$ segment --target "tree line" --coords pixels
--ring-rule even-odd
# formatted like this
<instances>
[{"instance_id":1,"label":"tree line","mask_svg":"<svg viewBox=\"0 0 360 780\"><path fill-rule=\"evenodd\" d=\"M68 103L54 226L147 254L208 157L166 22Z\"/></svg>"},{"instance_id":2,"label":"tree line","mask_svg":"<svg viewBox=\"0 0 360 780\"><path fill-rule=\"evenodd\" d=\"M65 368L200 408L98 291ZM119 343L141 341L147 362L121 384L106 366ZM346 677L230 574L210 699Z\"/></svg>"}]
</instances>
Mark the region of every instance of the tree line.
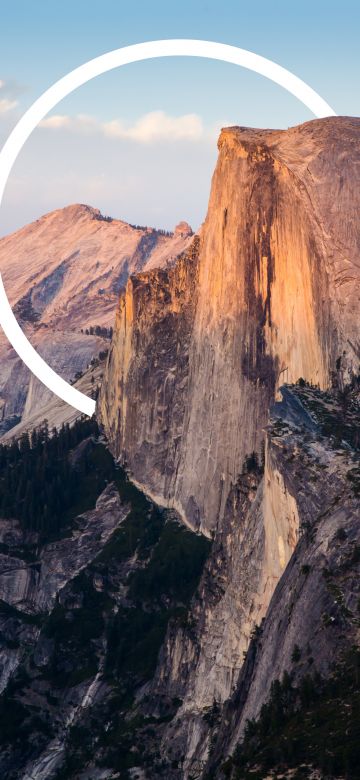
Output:
<instances>
[{"instance_id":1,"label":"tree line","mask_svg":"<svg viewBox=\"0 0 360 780\"><path fill-rule=\"evenodd\" d=\"M50 432L46 420L40 428L29 433L23 433L18 441L14 440L9 444L0 445L0 518L17 518L24 530L32 530L47 535L59 530L65 513L76 501L80 488L79 471L72 466L69 454L84 439L98 432L97 423L93 419L77 421L72 427L65 423L58 432L55 428ZM82 470L90 470L92 464L83 458L81 464Z\"/></svg>"},{"instance_id":2,"label":"tree line","mask_svg":"<svg viewBox=\"0 0 360 780\"><path fill-rule=\"evenodd\" d=\"M87 335L93 335L101 337L107 339L112 339L113 333L113 327L106 328L108 327L98 325L90 326L85 329L81 328L81 333Z\"/></svg>"}]
</instances>

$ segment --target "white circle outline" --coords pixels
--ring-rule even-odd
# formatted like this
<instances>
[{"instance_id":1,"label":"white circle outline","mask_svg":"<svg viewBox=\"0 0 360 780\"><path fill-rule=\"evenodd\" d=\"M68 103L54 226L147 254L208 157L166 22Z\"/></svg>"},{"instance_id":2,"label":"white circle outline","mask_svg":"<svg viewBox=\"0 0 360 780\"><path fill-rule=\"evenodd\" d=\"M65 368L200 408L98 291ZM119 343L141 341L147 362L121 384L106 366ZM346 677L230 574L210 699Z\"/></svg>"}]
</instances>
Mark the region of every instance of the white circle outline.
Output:
<instances>
[{"instance_id":1,"label":"white circle outline","mask_svg":"<svg viewBox=\"0 0 360 780\"><path fill-rule=\"evenodd\" d=\"M60 79L42 94L23 115L9 136L0 153L0 207L8 178L18 155L29 136L39 123L60 101L82 85L99 75L120 66L154 58L173 56L189 56L218 60L241 66L264 76L281 86L301 101L318 118L337 115L332 108L308 85L286 69L270 60L244 49L216 42L186 39L169 39L140 43L120 48L97 57L76 68ZM49 389L61 399L84 414L90 416L95 412L96 402L78 390L63 379L43 360L30 343L21 329L11 309L0 273L0 323L9 341L19 356L35 376Z\"/></svg>"}]
</instances>

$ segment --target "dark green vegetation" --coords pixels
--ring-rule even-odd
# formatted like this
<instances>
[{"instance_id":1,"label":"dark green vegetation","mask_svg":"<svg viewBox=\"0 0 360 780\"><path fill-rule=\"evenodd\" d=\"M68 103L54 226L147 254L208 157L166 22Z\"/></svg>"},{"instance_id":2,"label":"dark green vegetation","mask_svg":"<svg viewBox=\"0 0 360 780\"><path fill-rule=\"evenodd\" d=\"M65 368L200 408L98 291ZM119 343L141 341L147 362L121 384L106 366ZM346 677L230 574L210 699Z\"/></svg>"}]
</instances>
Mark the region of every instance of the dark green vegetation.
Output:
<instances>
[{"instance_id":1,"label":"dark green vegetation","mask_svg":"<svg viewBox=\"0 0 360 780\"><path fill-rule=\"evenodd\" d=\"M290 767L298 768L293 778L306 778L311 776L311 767L320 770L322 777L339 777L354 780L360 777L360 650L355 646L341 662L336 665L330 678L325 680L318 675L304 677L298 686L293 685L291 675L285 674L282 681L275 681L272 685L269 702L262 707L261 714L257 722L248 722L243 743L239 745L233 758L227 761L224 767L224 775L235 780L260 780L271 772L273 777L279 777Z\"/></svg>"},{"instance_id":2,"label":"dark green vegetation","mask_svg":"<svg viewBox=\"0 0 360 780\"><path fill-rule=\"evenodd\" d=\"M17 474L26 479L37 479L38 491L43 491L60 469L67 498L63 506L61 493L55 522L50 512L47 521L37 519L36 511L30 515L24 498L12 506L18 512L24 528L40 528L41 545L66 535L70 550L72 528L77 529L75 517L95 505L96 499L107 483L115 483L123 505L129 508L127 516L89 564L61 590L51 614L27 615L3 602L0 606L0 615L13 637L7 647L19 647L16 637L26 630L23 661L0 698L0 774L11 780L21 775L26 762L35 759L59 732L65 745L58 770L58 778L70 780L90 758L100 766L117 769L125 779L131 767L159 762L155 734L176 710L180 702L170 701L161 706L155 717L136 703L136 692L153 677L159 653L168 625L186 620L189 604L197 586L211 544L204 537L195 535L155 506L129 482L125 472L115 464L108 450L98 439L97 423L82 421L71 430L66 428L51 438L46 426L29 440L1 450L4 485ZM101 692L89 708L81 709L69 729L62 728L70 710L79 704L96 676ZM27 557L37 566L36 551L32 545Z\"/></svg>"},{"instance_id":3,"label":"dark green vegetation","mask_svg":"<svg viewBox=\"0 0 360 780\"><path fill-rule=\"evenodd\" d=\"M108 328L104 326L96 325L85 329L81 328L81 333L88 335L95 335L107 339L111 340L113 335L113 328L111 327Z\"/></svg>"},{"instance_id":4,"label":"dark green vegetation","mask_svg":"<svg viewBox=\"0 0 360 780\"><path fill-rule=\"evenodd\" d=\"M106 649L102 666L102 679L109 689L109 694L84 715L83 721L70 730L66 742L66 760L58 775L59 780L72 777L74 772L83 766L88 756L97 753L97 764L121 771L121 778L127 778L129 768L136 766L150 766L153 772L158 761L157 777L161 775L161 761L151 735L174 714L180 702L167 703L155 718L135 702L136 691L153 677L159 653L169 622L183 621L209 551L209 542L202 537L194 535L178 523L167 520L167 515L156 508L132 485L124 479L124 474L120 469L116 478L121 497L132 504L130 514L96 560L74 585L83 593L91 592L87 603L100 604L92 615L92 637L88 631L89 620L83 614L87 601L86 597L76 618L85 629L87 646L94 648L92 659L82 651L81 635L77 640L72 633L70 646L64 638L64 613L56 618L56 631L50 629L55 642L60 663L59 678L63 676L63 667L70 658L83 658L84 674L89 676L95 672L96 640L101 635L105 637ZM107 584L103 592L93 600L93 583L96 578ZM126 598L120 600L114 589L126 587ZM81 674L77 660L76 675Z\"/></svg>"},{"instance_id":5,"label":"dark green vegetation","mask_svg":"<svg viewBox=\"0 0 360 780\"><path fill-rule=\"evenodd\" d=\"M55 429L50 436L46 422L40 430L33 431L30 436L25 432L20 440L8 445L0 445L0 518L18 518L24 530L32 530L40 532L44 540L55 534L75 515L92 507L98 495L105 488L106 470L106 463L100 461L93 449L89 449L76 468L72 467L69 454L78 444L97 432L97 423L93 420L85 420L75 423L72 428L65 424L58 433Z\"/></svg>"},{"instance_id":6,"label":"dark green vegetation","mask_svg":"<svg viewBox=\"0 0 360 780\"><path fill-rule=\"evenodd\" d=\"M6 449L0 478L12 468L16 474L34 473L41 491L61 469L69 498L56 517L37 526L27 521L25 496L14 508L26 533L20 549L1 547L0 552L24 559L41 572L41 546L61 538L70 550L72 530L82 531L78 515L93 507L106 484L115 483L123 506L130 510L124 520L116 499L113 510L119 514L119 524L106 543L100 541L88 564L61 589L51 614L27 615L4 602L0 603L0 622L5 631L0 641L9 652L25 651L22 662L0 700L0 775L12 780L23 775L24 766L46 751L52 738L59 738L62 749L55 780L76 780L89 763L108 775L127 780L136 775L136 768L143 768L148 778L181 777L182 745L162 757L158 748L168 723L173 719L182 701L168 694L165 682L154 677L167 630L172 638L179 627L190 637L194 619L189 608L209 552L209 541L190 532L151 502L130 483L98 436L96 424L83 421L72 431L65 428L52 439L46 426L31 439ZM313 673L316 665L312 656L307 667L303 666L305 652L300 633L289 655L291 672L272 684L270 700L263 706L259 720L248 724L244 741L231 759L220 769L226 753L215 750L217 738L227 726L227 712L218 701L204 711L202 726L210 728L210 752L215 768L206 780L227 776L233 780L287 776L292 768L296 779L310 777L314 767L322 777L352 780L360 776L359 759L360 728L359 653L355 648L338 662L329 680ZM354 578L352 566L360 560L356 532L342 526L328 539L339 551L339 562L322 570L328 593L334 598L334 615L326 601L321 619L325 625L344 632L345 619L358 620L357 599L349 612L344 578ZM298 385L294 392L316 422L305 440L322 441L329 407L342 416L342 408L337 393L323 394L315 388ZM252 453L245 459L241 484L255 484L263 472L264 456ZM358 491L358 452L345 457L349 465L347 494ZM300 562L301 583L309 582L314 572L313 560ZM331 446L341 447L341 457L350 446L343 429ZM279 419L274 425L276 437L289 430L289 425ZM96 516L100 540L101 508ZM170 665L162 664L162 674L167 675ZM77 716L65 727L70 712ZM86 707L79 706L91 690ZM354 390L351 403L357 404ZM36 544L25 540L36 537ZM181 685L174 693L181 696Z\"/></svg>"},{"instance_id":7,"label":"dark green vegetation","mask_svg":"<svg viewBox=\"0 0 360 780\"><path fill-rule=\"evenodd\" d=\"M150 228L147 226L145 226L134 224L129 223L130 227L131 227L136 230L143 231L149 231L155 234L164 236L169 237L171 237L175 234L171 231L170 231L163 229Z\"/></svg>"}]
</instances>

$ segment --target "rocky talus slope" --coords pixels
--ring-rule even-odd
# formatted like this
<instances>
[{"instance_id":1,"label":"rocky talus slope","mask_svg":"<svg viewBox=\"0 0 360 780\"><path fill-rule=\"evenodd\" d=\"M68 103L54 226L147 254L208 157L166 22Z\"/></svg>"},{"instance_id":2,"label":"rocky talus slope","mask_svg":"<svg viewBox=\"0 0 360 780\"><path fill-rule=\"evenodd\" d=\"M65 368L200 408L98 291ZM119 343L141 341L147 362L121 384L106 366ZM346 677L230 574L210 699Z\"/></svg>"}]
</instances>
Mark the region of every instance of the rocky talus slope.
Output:
<instances>
[{"instance_id":1,"label":"rocky talus slope","mask_svg":"<svg viewBox=\"0 0 360 780\"><path fill-rule=\"evenodd\" d=\"M113 324L114 311L119 292L126 282L130 274L148 267L154 268L170 265L191 239L192 231L188 224L182 221L172 233L145 227L132 226L125 222L103 216L98 209L78 204L49 213L35 222L0 240L0 269L7 294L18 319L30 340L52 367L69 381L86 368L91 359L108 346L104 336ZM0 434L21 418L28 419L51 398L47 390L33 378L1 334L0 339Z\"/></svg>"}]
</instances>

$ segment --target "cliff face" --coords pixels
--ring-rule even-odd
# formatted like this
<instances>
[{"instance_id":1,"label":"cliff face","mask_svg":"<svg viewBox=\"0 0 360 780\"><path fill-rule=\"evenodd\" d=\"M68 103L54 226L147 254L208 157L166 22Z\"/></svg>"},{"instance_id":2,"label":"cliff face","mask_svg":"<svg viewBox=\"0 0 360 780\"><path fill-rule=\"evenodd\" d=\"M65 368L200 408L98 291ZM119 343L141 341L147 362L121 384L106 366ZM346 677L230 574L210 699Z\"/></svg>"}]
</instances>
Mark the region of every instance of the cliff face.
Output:
<instances>
[{"instance_id":1,"label":"cliff face","mask_svg":"<svg viewBox=\"0 0 360 780\"><path fill-rule=\"evenodd\" d=\"M226 503L223 526L211 544L150 503L128 480L123 471L115 466L101 440L86 438L65 453L76 470L81 499L48 540L12 518L0 521L0 668L2 693L0 697L0 765L4 777L15 778L99 777L99 770L110 779L130 768L146 780L222 777L223 762L243 738L246 719L256 718L271 695L272 684L286 673L291 690L304 684L320 698L318 675L326 679L337 662L359 644L359 530L358 517L360 478L358 454L360 410L360 387L350 390L345 407L337 395L298 385L281 388L283 400L274 406L266 433L265 465L249 457ZM315 768L319 766L315 752L323 747L310 727ZM235 758L223 777L240 778ZM102 478L92 498L89 494L97 474L101 467ZM337 710L343 706L341 690L335 704ZM88 508L77 514L84 500Z\"/></svg>"},{"instance_id":2,"label":"cliff face","mask_svg":"<svg viewBox=\"0 0 360 780\"><path fill-rule=\"evenodd\" d=\"M146 693L156 713L157 701L165 697L181 699L181 706L162 737L162 751L168 762L168 776L178 780L207 777L223 777L221 767L227 755L231 755L243 738L247 720L259 717L263 705L269 700L274 682L289 674L293 686L301 686L305 677L326 679L337 664L358 644L359 544L358 510L359 506L358 459L352 447L352 438L359 429L359 391L355 392L346 414L334 396L313 389L287 386L281 389L283 400L275 405L266 433L266 453L264 475L260 465L250 459L232 490L225 510L223 529L217 534L186 624L169 630L159 657L156 675ZM176 763L177 771L170 770Z\"/></svg>"},{"instance_id":3,"label":"cliff face","mask_svg":"<svg viewBox=\"0 0 360 780\"><path fill-rule=\"evenodd\" d=\"M263 131L234 128L223 130L219 142L219 157L213 180L207 217L201 235L196 272L188 270L187 293L179 299L177 271L167 277L165 291L161 274L130 282L120 302L114 337L98 411L114 451L128 466L134 479L160 501L175 507L192 526L209 534L222 522L229 493L241 472L245 456L260 448L269 407L278 384L304 379L327 388L338 355L346 349L349 363L359 361L359 321L356 313L359 293L359 269L357 263L359 240L355 204L359 196L359 120L336 118L316 121L285 131ZM164 296L178 301L176 317L186 334L184 341L169 343ZM177 383L182 382L175 415L169 408L169 387ZM163 452L167 461L164 475Z\"/></svg>"},{"instance_id":4,"label":"cliff face","mask_svg":"<svg viewBox=\"0 0 360 780\"><path fill-rule=\"evenodd\" d=\"M231 755L244 737L247 721L259 718L263 706L271 697L275 681L283 681L287 675L293 690L304 685L304 680L326 679L334 675L336 669L347 664L349 657L359 646L359 473L358 456L349 444L344 423L344 410L325 395L313 389L297 388L283 389L283 403L275 405L267 432L268 448L272 462L287 488L296 498L300 535L299 541L287 567L273 595L265 618L253 638L233 694L222 712L223 721L213 738L213 753L207 765L218 767L218 776L222 777L219 765L226 755ZM359 389L352 400L355 413L351 424L352 434L359 432ZM335 441L337 422L345 435L341 444ZM299 414L299 401L310 411L312 419ZM355 717L350 708L349 729ZM330 407L333 413L323 426ZM341 690L337 706L342 710ZM234 774L228 773L226 777L238 777L234 768ZM351 696L355 703L355 689ZM331 430L330 437L323 434ZM298 698L297 707L302 705Z\"/></svg>"},{"instance_id":5,"label":"cliff face","mask_svg":"<svg viewBox=\"0 0 360 780\"><path fill-rule=\"evenodd\" d=\"M109 352L100 404L102 421L114 451L130 467L134 481L146 485L148 493L160 504L177 505L173 498L174 476L178 469L182 443L183 425L189 391L189 353L196 307L199 239L196 237L188 251L182 255L173 269L142 273L129 279L125 293L121 296L115 323L116 334ZM180 503L177 508L186 521L186 517Z\"/></svg>"},{"instance_id":6,"label":"cliff face","mask_svg":"<svg viewBox=\"0 0 360 780\"><path fill-rule=\"evenodd\" d=\"M291 479L272 437L263 446L269 411L281 385L303 379L326 390L334 382L337 357L346 350L345 384L358 369L360 338L357 310L359 294L359 234L353 205L358 199L360 121L340 118L312 122L286 131L262 131L233 128L222 131L219 142L219 157L213 180L207 217L199 239L168 274L154 273L131 278L119 304L116 325L97 409L114 455L127 466L132 479L159 503L173 508L195 529L215 539L191 613L190 626L168 632L151 691L156 702L158 696L178 697L183 702L163 738L163 751L182 768L173 777L201 776L214 742L214 730L210 725L213 702L219 707L237 690L251 636L266 615L277 583L282 579L306 524L317 518L335 462L331 454L319 497L314 489L308 496L301 479ZM282 667L270 660L252 687L243 717L254 717L269 694L271 678L288 667L292 638L284 628ZM285 389L282 411L306 435L316 436L316 425L297 397ZM277 618L271 619L271 654L277 650ZM238 716L232 749L242 729ZM242 702L246 699L248 678L239 695ZM294 446L294 459L304 455ZM309 466L309 480L317 477Z\"/></svg>"}]
</instances>

